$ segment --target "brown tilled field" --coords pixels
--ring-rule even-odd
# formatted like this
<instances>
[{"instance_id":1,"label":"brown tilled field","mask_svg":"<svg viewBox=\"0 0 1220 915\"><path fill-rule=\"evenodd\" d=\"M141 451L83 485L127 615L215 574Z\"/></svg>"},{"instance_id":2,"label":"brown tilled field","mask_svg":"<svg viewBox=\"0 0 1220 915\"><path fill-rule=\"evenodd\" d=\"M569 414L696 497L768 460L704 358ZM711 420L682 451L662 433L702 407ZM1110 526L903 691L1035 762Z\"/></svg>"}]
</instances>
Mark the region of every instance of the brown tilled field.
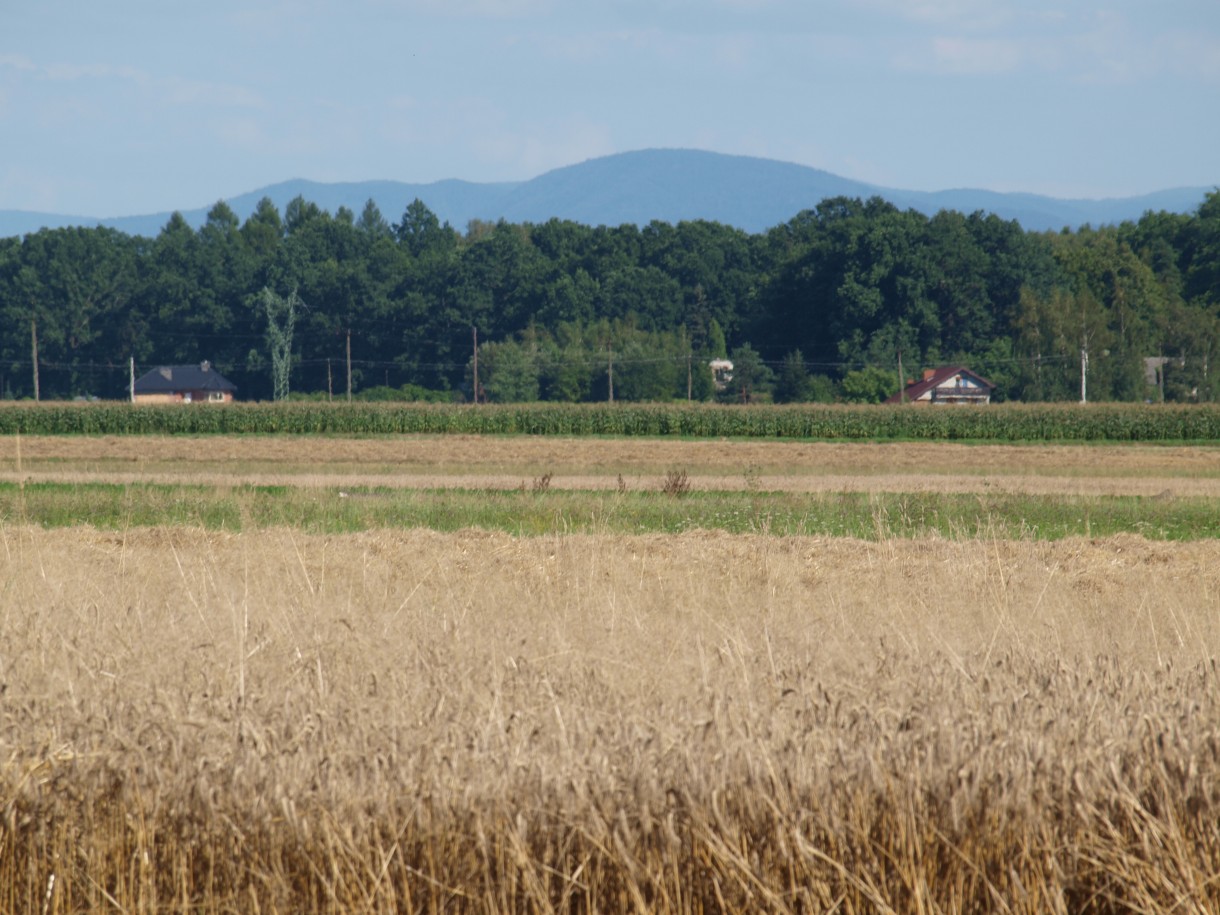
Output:
<instances>
[{"instance_id":1,"label":"brown tilled field","mask_svg":"<svg viewBox=\"0 0 1220 915\"><path fill-rule=\"evenodd\" d=\"M325 536L281 528L227 534L190 526L98 531L83 523L63 530L0 524L0 913L794 912L1216 912L1220 899L1220 541L1160 542L1132 536L1047 542L976 537L861 540L720 534L515 536L475 531L384 530ZM0 466L10 479L278 480L309 486L368 478L393 487L467 478L513 486L545 472L605 487L688 468L693 478L736 486L880 486L1062 486L1064 492L1217 492L1215 449L449 439L25 439L0 441Z\"/></svg>"}]
</instances>

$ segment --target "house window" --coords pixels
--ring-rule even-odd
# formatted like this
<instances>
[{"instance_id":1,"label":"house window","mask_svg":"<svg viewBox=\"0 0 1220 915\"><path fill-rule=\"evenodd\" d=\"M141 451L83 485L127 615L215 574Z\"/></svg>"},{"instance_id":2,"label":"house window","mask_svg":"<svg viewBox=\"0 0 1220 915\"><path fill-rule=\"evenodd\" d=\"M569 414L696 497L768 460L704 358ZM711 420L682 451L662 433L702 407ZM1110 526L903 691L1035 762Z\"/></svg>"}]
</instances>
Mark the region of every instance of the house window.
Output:
<instances>
[{"instance_id":1,"label":"house window","mask_svg":"<svg viewBox=\"0 0 1220 915\"><path fill-rule=\"evenodd\" d=\"M224 402L224 396L223 392L217 391L209 392L209 402Z\"/></svg>"}]
</instances>

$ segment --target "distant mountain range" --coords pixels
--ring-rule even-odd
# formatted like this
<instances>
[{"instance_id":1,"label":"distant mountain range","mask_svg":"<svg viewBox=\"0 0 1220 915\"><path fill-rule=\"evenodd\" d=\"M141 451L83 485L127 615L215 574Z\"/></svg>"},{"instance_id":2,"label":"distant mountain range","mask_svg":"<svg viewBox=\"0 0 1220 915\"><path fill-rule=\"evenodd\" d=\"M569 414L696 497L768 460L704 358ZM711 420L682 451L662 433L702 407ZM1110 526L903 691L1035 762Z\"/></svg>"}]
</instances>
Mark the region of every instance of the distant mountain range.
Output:
<instances>
[{"instance_id":1,"label":"distant mountain range","mask_svg":"<svg viewBox=\"0 0 1220 915\"><path fill-rule=\"evenodd\" d=\"M556 217L590 225L646 224L651 221L713 220L754 233L776 226L829 197L881 197L900 207L932 215L943 209L993 213L1033 231L1106 225L1140 218L1146 211L1193 212L1213 188L1175 188L1136 197L1097 200L1059 199L1036 195L965 189L927 192L892 189L843 178L819 169L779 161L694 150L654 149L612 155L553 170L525 182L483 183L449 180L421 185L382 180L333 184L294 179L226 199L243 222L265 196L281 210L298 195L333 213L343 205L358 216L371 198L391 224L399 220L406 206L418 197L444 221L463 231L472 219L540 223ZM133 235L156 236L172 213L99 219L0 209L0 238L21 235L44 227L109 226ZM204 223L210 206L180 212L196 228Z\"/></svg>"}]
</instances>

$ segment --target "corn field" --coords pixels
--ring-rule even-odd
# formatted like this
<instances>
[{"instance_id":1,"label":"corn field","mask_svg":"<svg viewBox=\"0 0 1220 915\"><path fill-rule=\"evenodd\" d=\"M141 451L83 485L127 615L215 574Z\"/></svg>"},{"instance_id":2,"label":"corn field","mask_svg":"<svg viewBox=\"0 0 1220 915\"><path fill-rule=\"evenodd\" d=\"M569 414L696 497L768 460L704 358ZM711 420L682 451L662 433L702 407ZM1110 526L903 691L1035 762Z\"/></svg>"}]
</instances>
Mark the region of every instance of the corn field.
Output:
<instances>
[{"instance_id":1,"label":"corn field","mask_svg":"<svg viewBox=\"0 0 1220 915\"><path fill-rule=\"evenodd\" d=\"M255 404L174 406L104 403L100 404L19 404L0 406L0 435L279 434L512 434L582 436L661 436L836 440L915 440L1005 442L1212 442L1220 440L1220 407L1213 405L1135 405L1131 404L1039 405L996 404L981 408L924 408L905 406L790 405L776 406L553 404L501 405L301 404Z\"/></svg>"}]
</instances>

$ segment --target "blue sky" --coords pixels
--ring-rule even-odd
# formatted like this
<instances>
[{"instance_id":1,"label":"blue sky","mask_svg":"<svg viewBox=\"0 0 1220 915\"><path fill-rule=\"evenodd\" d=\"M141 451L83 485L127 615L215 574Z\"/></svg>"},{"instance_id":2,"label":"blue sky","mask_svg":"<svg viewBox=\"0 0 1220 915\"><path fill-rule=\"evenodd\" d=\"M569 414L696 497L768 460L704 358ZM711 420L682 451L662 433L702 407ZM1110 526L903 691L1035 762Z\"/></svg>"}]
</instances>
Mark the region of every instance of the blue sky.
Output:
<instances>
[{"instance_id":1,"label":"blue sky","mask_svg":"<svg viewBox=\"0 0 1220 915\"><path fill-rule=\"evenodd\" d=\"M104 217L193 208L292 177L332 181L524 180L553 168L609 153L655 147L686 147L788 160L889 187L920 190L972 187L1076 197L1124 196L1172 187L1220 185L1220 3L1215 0L295 0L105 0L13 0L0 13L0 207Z\"/></svg>"}]
</instances>

